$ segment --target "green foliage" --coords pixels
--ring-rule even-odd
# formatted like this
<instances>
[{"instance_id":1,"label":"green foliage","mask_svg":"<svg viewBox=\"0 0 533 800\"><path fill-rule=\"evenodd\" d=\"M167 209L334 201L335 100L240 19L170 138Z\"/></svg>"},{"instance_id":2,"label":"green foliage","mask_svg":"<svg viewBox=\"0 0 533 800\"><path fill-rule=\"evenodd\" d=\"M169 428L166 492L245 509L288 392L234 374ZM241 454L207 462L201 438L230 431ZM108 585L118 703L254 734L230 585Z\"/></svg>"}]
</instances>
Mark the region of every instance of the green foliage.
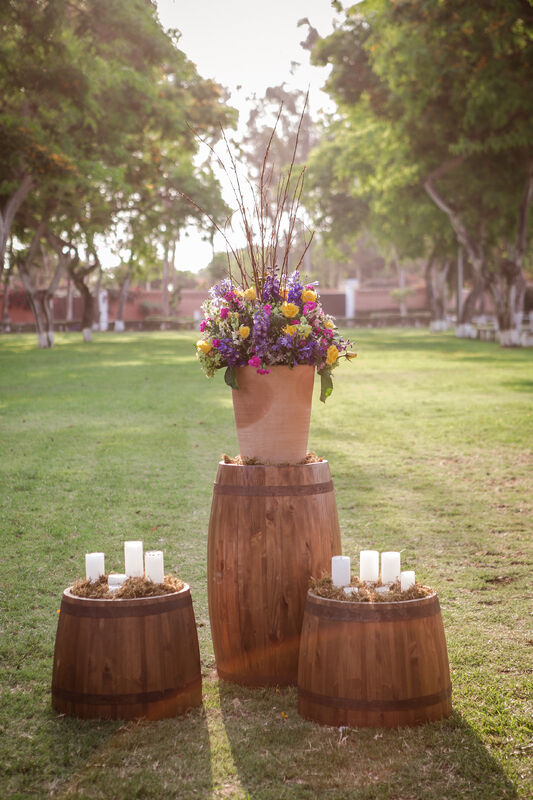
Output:
<instances>
[{"instance_id":1,"label":"green foliage","mask_svg":"<svg viewBox=\"0 0 533 800\"><path fill-rule=\"evenodd\" d=\"M8 4L0 52L0 136L5 143L0 154L0 207L8 201L26 175L33 179L32 191L16 221L15 233L22 242L30 239L40 220L75 247L94 250L96 236L119 230L130 253L130 267L152 261L154 247L177 240L180 230L198 215L177 192L182 188L210 209L215 218L225 213L218 184L209 168L196 166L197 139L194 132L213 137L221 124L231 124L234 118L217 83L200 78L195 67L176 45L176 35L161 28L154 4L143 0L45 0L35 3L24 1Z\"/></svg>"},{"instance_id":2,"label":"green foliage","mask_svg":"<svg viewBox=\"0 0 533 800\"><path fill-rule=\"evenodd\" d=\"M432 172L455 157L458 165L440 176L438 188L467 226L492 252L494 261L512 246L533 142L533 10L530 3L493 0L481 8L456 0L444 3L437 0L366 0L347 9L345 20L331 35L315 43L312 55L315 63L333 65L326 87L339 104L339 114L332 119L311 159L309 181L313 188L309 198L318 222L331 239L354 236L364 227L380 240L393 245L399 254L410 257L437 250L445 257L451 253L454 237L446 215L436 208L424 191L424 182Z\"/></svg>"},{"instance_id":3,"label":"green foliage","mask_svg":"<svg viewBox=\"0 0 533 800\"><path fill-rule=\"evenodd\" d=\"M330 368L324 367L319 373L321 380L321 386L320 401L325 403L327 398L332 394L333 390L333 383Z\"/></svg>"}]
</instances>

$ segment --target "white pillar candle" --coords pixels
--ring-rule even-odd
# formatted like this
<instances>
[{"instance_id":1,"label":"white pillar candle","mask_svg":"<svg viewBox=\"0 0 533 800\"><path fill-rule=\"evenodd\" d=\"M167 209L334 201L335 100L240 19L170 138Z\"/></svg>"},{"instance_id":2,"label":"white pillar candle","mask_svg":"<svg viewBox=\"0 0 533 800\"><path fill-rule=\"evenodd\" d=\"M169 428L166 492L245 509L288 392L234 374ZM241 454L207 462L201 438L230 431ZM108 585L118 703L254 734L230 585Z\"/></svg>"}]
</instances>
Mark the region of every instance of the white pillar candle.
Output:
<instances>
[{"instance_id":1,"label":"white pillar candle","mask_svg":"<svg viewBox=\"0 0 533 800\"><path fill-rule=\"evenodd\" d=\"M145 575L146 579L159 584L164 582L164 566L163 551L147 551L145 555Z\"/></svg>"},{"instance_id":2,"label":"white pillar candle","mask_svg":"<svg viewBox=\"0 0 533 800\"><path fill-rule=\"evenodd\" d=\"M360 552L360 580L367 582L377 582L379 578L379 551L370 551L364 550Z\"/></svg>"},{"instance_id":3,"label":"white pillar candle","mask_svg":"<svg viewBox=\"0 0 533 800\"><path fill-rule=\"evenodd\" d=\"M415 571L401 571L401 592L406 591L410 588L415 585Z\"/></svg>"},{"instance_id":4,"label":"white pillar candle","mask_svg":"<svg viewBox=\"0 0 533 800\"><path fill-rule=\"evenodd\" d=\"M350 596L358 593L358 589L359 588L350 586L348 587L344 587L343 591L345 595Z\"/></svg>"},{"instance_id":5,"label":"white pillar candle","mask_svg":"<svg viewBox=\"0 0 533 800\"><path fill-rule=\"evenodd\" d=\"M124 543L125 563L125 573L130 577L143 577L144 573L143 566L143 545L142 541L127 541Z\"/></svg>"},{"instance_id":6,"label":"white pillar candle","mask_svg":"<svg viewBox=\"0 0 533 800\"><path fill-rule=\"evenodd\" d=\"M122 586L125 581L126 581L128 576L126 574L116 573L110 573L108 576L108 584L111 588L111 586L118 586L116 587Z\"/></svg>"},{"instance_id":7,"label":"white pillar candle","mask_svg":"<svg viewBox=\"0 0 533 800\"><path fill-rule=\"evenodd\" d=\"M383 584L393 583L400 580L400 574L401 570L400 561L400 552L383 552L381 555L381 580Z\"/></svg>"},{"instance_id":8,"label":"white pillar candle","mask_svg":"<svg viewBox=\"0 0 533 800\"><path fill-rule=\"evenodd\" d=\"M332 567L332 582L334 586L341 587L349 585L351 581L351 566L350 557L346 556L334 556L331 563Z\"/></svg>"},{"instance_id":9,"label":"white pillar candle","mask_svg":"<svg viewBox=\"0 0 533 800\"><path fill-rule=\"evenodd\" d=\"M105 558L104 553L87 553L85 556L86 579L92 581L97 581L101 576L105 574L105 565L104 567Z\"/></svg>"}]
</instances>

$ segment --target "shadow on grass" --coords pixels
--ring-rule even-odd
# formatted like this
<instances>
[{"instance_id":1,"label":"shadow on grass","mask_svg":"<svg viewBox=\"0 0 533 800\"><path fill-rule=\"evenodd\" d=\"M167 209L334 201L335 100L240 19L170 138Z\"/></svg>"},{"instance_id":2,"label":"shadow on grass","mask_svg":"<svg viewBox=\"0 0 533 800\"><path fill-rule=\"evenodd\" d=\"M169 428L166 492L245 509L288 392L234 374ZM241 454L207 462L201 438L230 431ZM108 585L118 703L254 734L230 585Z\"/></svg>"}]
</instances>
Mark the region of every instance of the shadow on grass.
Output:
<instances>
[{"instance_id":1,"label":"shadow on grass","mask_svg":"<svg viewBox=\"0 0 533 800\"><path fill-rule=\"evenodd\" d=\"M127 721L86 721L57 716L46 724L49 755L48 772L55 778L47 783L50 798L64 798L85 800L98 797L121 798L155 798L159 796L210 797L212 792L211 754L206 714L203 706L192 710L182 717L151 722L145 720ZM175 787L176 795L170 788Z\"/></svg>"},{"instance_id":2,"label":"shadow on grass","mask_svg":"<svg viewBox=\"0 0 533 800\"><path fill-rule=\"evenodd\" d=\"M241 785L250 797L271 800L286 798L329 798L337 800L396 800L400 798L422 798L432 800L510 800L518 797L516 789L470 725L456 712L447 720L414 728L386 729L341 729L324 727L301 719L297 714L297 689L251 689L220 682L219 693L224 725Z\"/></svg>"}]
</instances>

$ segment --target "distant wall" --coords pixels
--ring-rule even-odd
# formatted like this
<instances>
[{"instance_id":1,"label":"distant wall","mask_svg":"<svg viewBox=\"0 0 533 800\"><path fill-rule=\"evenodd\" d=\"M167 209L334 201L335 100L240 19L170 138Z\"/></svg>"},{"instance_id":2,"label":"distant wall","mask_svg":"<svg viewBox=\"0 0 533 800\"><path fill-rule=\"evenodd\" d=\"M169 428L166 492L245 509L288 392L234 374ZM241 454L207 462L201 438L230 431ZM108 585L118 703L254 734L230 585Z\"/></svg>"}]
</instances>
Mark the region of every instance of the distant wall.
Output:
<instances>
[{"instance_id":1,"label":"distant wall","mask_svg":"<svg viewBox=\"0 0 533 800\"><path fill-rule=\"evenodd\" d=\"M162 316L162 293L160 289L147 290L136 288L129 292L124 311L124 322L141 323L149 316ZM386 287L354 288L355 316L383 312L399 312L400 302L391 296L392 286ZM199 317L202 304L208 297L207 290L182 289L180 302L178 308L178 317L182 320L191 320ZM321 289L320 296L325 312L341 319L346 317L346 295L344 291L333 289ZM33 315L23 295L18 292L16 302L10 306L10 313L13 323L33 323ZM411 287L411 292L406 298L406 309L415 312L428 310L425 285L416 285ZM54 316L57 321L66 321L67 300L66 296L63 292L54 298ZM114 290L108 292L108 318L111 325L116 318L118 299L118 292ZM82 308L81 298L75 294L73 298L73 320L80 320ZM492 303L487 299L484 306L488 312L492 311Z\"/></svg>"}]
</instances>

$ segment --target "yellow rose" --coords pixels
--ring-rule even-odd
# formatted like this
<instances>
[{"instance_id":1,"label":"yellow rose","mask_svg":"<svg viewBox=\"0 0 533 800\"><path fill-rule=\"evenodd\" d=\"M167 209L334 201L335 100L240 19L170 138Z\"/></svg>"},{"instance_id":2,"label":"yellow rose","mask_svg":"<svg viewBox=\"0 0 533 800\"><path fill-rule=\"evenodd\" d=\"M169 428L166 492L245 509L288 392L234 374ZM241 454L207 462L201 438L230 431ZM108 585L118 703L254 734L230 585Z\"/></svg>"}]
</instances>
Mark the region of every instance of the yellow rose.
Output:
<instances>
[{"instance_id":1,"label":"yellow rose","mask_svg":"<svg viewBox=\"0 0 533 800\"><path fill-rule=\"evenodd\" d=\"M337 360L339 352L337 347L335 345L331 345L328 349L327 352L326 365L333 365Z\"/></svg>"},{"instance_id":2,"label":"yellow rose","mask_svg":"<svg viewBox=\"0 0 533 800\"><path fill-rule=\"evenodd\" d=\"M304 303L311 302L315 302L317 297L316 291L308 289L304 289L301 294L301 299Z\"/></svg>"},{"instance_id":3,"label":"yellow rose","mask_svg":"<svg viewBox=\"0 0 533 800\"><path fill-rule=\"evenodd\" d=\"M349 360L355 359L357 357L357 353L351 352L346 352L346 358Z\"/></svg>"},{"instance_id":4,"label":"yellow rose","mask_svg":"<svg viewBox=\"0 0 533 800\"><path fill-rule=\"evenodd\" d=\"M210 341L201 339L197 341L196 345L197 349L201 351L202 353L207 354L211 351L212 347L212 345Z\"/></svg>"},{"instance_id":5,"label":"yellow rose","mask_svg":"<svg viewBox=\"0 0 533 800\"><path fill-rule=\"evenodd\" d=\"M234 291L235 295L238 297L242 297L244 296L244 292L242 289L238 288L237 287Z\"/></svg>"},{"instance_id":6,"label":"yellow rose","mask_svg":"<svg viewBox=\"0 0 533 800\"><path fill-rule=\"evenodd\" d=\"M334 323L330 320L326 320L324 324L324 327L328 329L332 329L335 327Z\"/></svg>"},{"instance_id":7,"label":"yellow rose","mask_svg":"<svg viewBox=\"0 0 533 800\"><path fill-rule=\"evenodd\" d=\"M250 328L248 327L249 326L241 325L239 329L239 333L242 339L247 339L250 333Z\"/></svg>"},{"instance_id":8,"label":"yellow rose","mask_svg":"<svg viewBox=\"0 0 533 800\"><path fill-rule=\"evenodd\" d=\"M244 300L253 301L257 298L257 295L255 287L248 287L243 293Z\"/></svg>"},{"instance_id":9,"label":"yellow rose","mask_svg":"<svg viewBox=\"0 0 533 800\"><path fill-rule=\"evenodd\" d=\"M279 293L282 298L287 299L288 295L288 289L286 288L282 288Z\"/></svg>"},{"instance_id":10,"label":"yellow rose","mask_svg":"<svg viewBox=\"0 0 533 800\"><path fill-rule=\"evenodd\" d=\"M281 311L283 315L287 318L293 318L299 314L299 307L295 304L284 301L282 305Z\"/></svg>"},{"instance_id":11,"label":"yellow rose","mask_svg":"<svg viewBox=\"0 0 533 800\"><path fill-rule=\"evenodd\" d=\"M298 327L297 325L291 325L287 324L282 330L286 334L293 336L296 334Z\"/></svg>"}]
</instances>

